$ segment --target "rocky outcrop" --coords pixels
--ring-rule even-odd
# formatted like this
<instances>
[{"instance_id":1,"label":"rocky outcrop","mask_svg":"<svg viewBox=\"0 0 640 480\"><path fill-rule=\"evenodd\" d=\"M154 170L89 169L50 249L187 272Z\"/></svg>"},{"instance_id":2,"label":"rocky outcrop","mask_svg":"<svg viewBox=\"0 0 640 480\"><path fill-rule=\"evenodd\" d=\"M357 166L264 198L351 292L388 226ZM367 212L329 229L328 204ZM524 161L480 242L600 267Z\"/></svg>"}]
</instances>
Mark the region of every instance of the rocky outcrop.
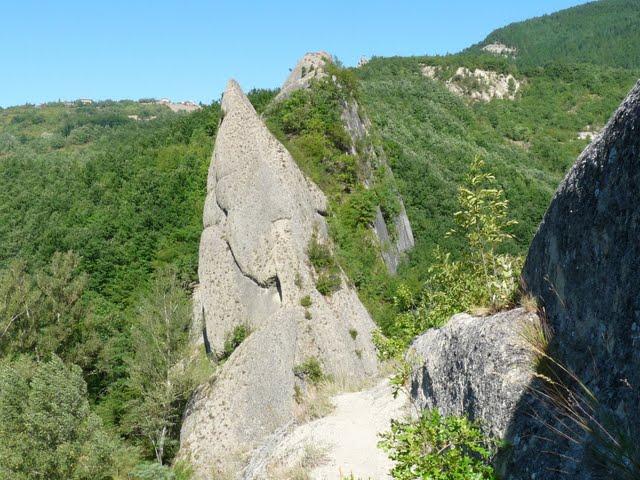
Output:
<instances>
[{"instance_id":1,"label":"rocky outcrop","mask_svg":"<svg viewBox=\"0 0 640 480\"><path fill-rule=\"evenodd\" d=\"M370 136L371 123L367 117L362 115L358 103L353 98L343 102L341 116L345 129L351 139L351 155L361 155L361 163L364 170L364 182L366 187L370 187L373 181L375 169L382 167L393 178L393 174L381 149L374 148ZM390 219L385 219L381 208L377 206L375 219L372 228L380 244L382 257L390 273L395 274L402 258L404 253L413 248L415 243L411 227L402 199L398 193L399 212ZM325 52L312 52L305 55L300 60L284 83L274 101L279 101L287 97L296 90L303 88L308 88L312 80L327 77L325 64L333 61L330 55Z\"/></svg>"},{"instance_id":2,"label":"rocky outcrop","mask_svg":"<svg viewBox=\"0 0 640 480\"><path fill-rule=\"evenodd\" d=\"M494 99L504 99L513 100L521 87L521 83L512 74L502 74L497 72L479 69L472 70L465 67L459 67L452 77L443 79L445 85L447 89L456 95L469 98L475 101L481 101L488 102ZM432 79L440 79L442 67L436 66L422 65L422 71L423 75Z\"/></svg>"},{"instance_id":3,"label":"rocky outcrop","mask_svg":"<svg viewBox=\"0 0 640 480\"><path fill-rule=\"evenodd\" d=\"M391 231L380 207L376 207L376 214L373 225L374 232L381 246L382 257L390 273L395 274L402 258L404 253L412 249L415 244L410 222L407 215L402 197L398 194L399 211L390 221ZM383 168L389 176L394 177L383 151L375 149L369 137L369 132L371 124L368 118L361 115L358 103L354 100L343 104L342 119L346 130L352 141L351 154L356 155L360 152L365 159L366 178L364 183L369 187L373 179L373 173L376 168ZM357 152L357 144L365 151Z\"/></svg>"},{"instance_id":4,"label":"rocky outcrop","mask_svg":"<svg viewBox=\"0 0 640 480\"><path fill-rule=\"evenodd\" d=\"M482 47L482 50L497 56L511 57L515 57L517 53L517 49L498 42L492 43L486 45Z\"/></svg>"},{"instance_id":5,"label":"rocky outcrop","mask_svg":"<svg viewBox=\"0 0 640 480\"><path fill-rule=\"evenodd\" d=\"M293 92L299 89L308 87L312 80L322 78L327 75L324 67L325 63L333 61L331 55L323 51L318 52L310 52L304 55L298 62L285 81L276 97L276 101L287 98Z\"/></svg>"},{"instance_id":6,"label":"rocky outcrop","mask_svg":"<svg viewBox=\"0 0 640 480\"><path fill-rule=\"evenodd\" d=\"M322 243L329 243L325 218L326 201L322 192L301 173L291 156L267 129L236 82L230 80L222 100L223 119L219 128L208 178L204 215L204 229L200 243L199 284L194 297L194 336L214 356L221 352L225 341L237 325L246 326L251 333L219 368L214 378L198 389L187 408L182 426L180 458L190 460L200 478L212 478L214 471L226 471L239 476L248 454L270 435L294 421L295 366L314 356L327 374L355 382L376 373L376 360L371 338L373 322L344 277L340 289L331 296L324 297L315 289L315 273L306 253L313 234ZM310 307L301 307L301 298L310 298Z\"/></svg>"},{"instance_id":7,"label":"rocky outcrop","mask_svg":"<svg viewBox=\"0 0 640 480\"><path fill-rule=\"evenodd\" d=\"M620 441L627 437L632 441L628 448L637 455L640 432L640 235L640 81L612 117L600 135L586 148L559 187L532 243L523 272L527 289L540 299L554 333L549 349L554 358L575 374L596 399L584 407L593 417L585 422L595 434L589 434L567 418L566 413L547 405L542 408L535 398L522 399L536 409L541 421L533 424L517 417L511 428L511 435L530 439L514 452L509 465L513 478L528 478L534 472L548 472L546 478L593 478L597 474L605 478L623 478L619 471L611 468L612 461L594 465L594 451L603 448L598 422ZM542 450L552 450L556 455L542 455ZM541 441L539 434L550 440Z\"/></svg>"},{"instance_id":8,"label":"rocky outcrop","mask_svg":"<svg viewBox=\"0 0 640 480\"><path fill-rule=\"evenodd\" d=\"M526 343L523 332L538 322L537 315L520 308L510 311L498 313L488 317L476 317L466 314L454 315L444 327L430 330L415 339L411 346L407 357L413 365L410 388L412 400L422 409L437 409L444 415L464 415L479 422L486 433L499 437L503 437L520 399L533 377L533 358L530 346Z\"/></svg>"}]
</instances>

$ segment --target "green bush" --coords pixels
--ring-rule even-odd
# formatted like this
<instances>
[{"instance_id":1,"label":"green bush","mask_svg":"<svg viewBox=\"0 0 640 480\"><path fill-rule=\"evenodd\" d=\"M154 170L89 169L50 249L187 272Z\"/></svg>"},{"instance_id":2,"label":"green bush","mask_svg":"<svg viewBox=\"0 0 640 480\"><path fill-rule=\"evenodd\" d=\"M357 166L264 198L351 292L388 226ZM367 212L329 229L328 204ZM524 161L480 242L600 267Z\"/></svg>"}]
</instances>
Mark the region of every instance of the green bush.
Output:
<instances>
[{"instance_id":1,"label":"green bush","mask_svg":"<svg viewBox=\"0 0 640 480\"><path fill-rule=\"evenodd\" d=\"M118 454L124 450L117 439L107 431L99 417L92 413L87 398L87 387L78 366L65 366L59 358L54 356L48 361L36 363L24 357L17 361L0 364L0 474L2 478L21 480L88 480L110 478L117 473Z\"/></svg>"},{"instance_id":2,"label":"green bush","mask_svg":"<svg viewBox=\"0 0 640 480\"><path fill-rule=\"evenodd\" d=\"M521 258L498 252L502 244L512 237L508 230L515 222L508 220L508 202L504 199L502 189L496 188L494 175L485 172L482 161L476 160L471 166L465 180L465 184L459 187L459 210L454 215L460 231L451 230L448 235L460 235L463 240L459 260L452 260L451 253L438 248L434 250L432 263L427 270L427 277L420 292L416 294L410 289L402 285L398 288L394 301L398 313L393 322L387 329L387 333L392 339L383 340L381 336L377 339L380 354L383 358L391 355L401 356L403 349L414 337L429 328L442 326L454 313L482 308L488 311L496 311L510 306L514 303L518 288Z\"/></svg>"},{"instance_id":3,"label":"green bush","mask_svg":"<svg viewBox=\"0 0 640 480\"><path fill-rule=\"evenodd\" d=\"M392 421L391 430L381 435L380 447L388 453L390 459L396 463L391 471L392 478L399 480L418 480L422 479L443 480L493 480L497 478L491 465L494 448L493 443L485 438L478 427L464 417L450 416L442 417L437 410L422 411L421 417L416 421Z\"/></svg>"},{"instance_id":4,"label":"green bush","mask_svg":"<svg viewBox=\"0 0 640 480\"><path fill-rule=\"evenodd\" d=\"M128 477L131 480L190 480L192 477L192 469L181 462L177 462L175 466L171 467L154 462L138 464L129 474Z\"/></svg>"},{"instance_id":5,"label":"green bush","mask_svg":"<svg viewBox=\"0 0 640 480\"><path fill-rule=\"evenodd\" d=\"M341 288L341 281L339 273L323 272L318 275L316 282L316 290L324 296L330 296Z\"/></svg>"},{"instance_id":6,"label":"green bush","mask_svg":"<svg viewBox=\"0 0 640 480\"><path fill-rule=\"evenodd\" d=\"M294 367L294 374L299 378L308 381L313 384L317 384L326 378L325 377L321 365L317 358L313 357L309 357L301 364Z\"/></svg>"},{"instance_id":7,"label":"green bush","mask_svg":"<svg viewBox=\"0 0 640 480\"><path fill-rule=\"evenodd\" d=\"M230 357L237 347L248 337L250 333L250 329L245 325L237 325L227 336L224 343L223 350L219 356L219 361L223 361Z\"/></svg>"},{"instance_id":8,"label":"green bush","mask_svg":"<svg viewBox=\"0 0 640 480\"><path fill-rule=\"evenodd\" d=\"M300 305L306 308L310 307L312 304L311 296L307 295L303 297L302 297L300 301Z\"/></svg>"},{"instance_id":9,"label":"green bush","mask_svg":"<svg viewBox=\"0 0 640 480\"><path fill-rule=\"evenodd\" d=\"M316 234L314 234L311 239L307 251L309 259L312 265L317 272L332 268L335 266L335 262L328 245L319 242Z\"/></svg>"}]
</instances>

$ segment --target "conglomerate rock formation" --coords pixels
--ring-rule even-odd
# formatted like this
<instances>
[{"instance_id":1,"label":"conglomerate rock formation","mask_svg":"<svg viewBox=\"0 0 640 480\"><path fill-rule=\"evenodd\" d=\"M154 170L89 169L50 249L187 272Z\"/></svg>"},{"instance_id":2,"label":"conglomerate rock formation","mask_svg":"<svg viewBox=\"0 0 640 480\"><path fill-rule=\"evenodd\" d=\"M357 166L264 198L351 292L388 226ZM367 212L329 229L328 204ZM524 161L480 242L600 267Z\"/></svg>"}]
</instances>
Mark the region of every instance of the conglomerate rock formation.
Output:
<instances>
[{"instance_id":1,"label":"conglomerate rock formation","mask_svg":"<svg viewBox=\"0 0 640 480\"><path fill-rule=\"evenodd\" d=\"M325 62L332 62L332 58L330 54L323 51L318 52L310 52L306 54L300 59L283 84L276 97L276 101L286 98L293 92L299 89L308 87L312 80L322 78L328 76L324 68Z\"/></svg>"},{"instance_id":2,"label":"conglomerate rock formation","mask_svg":"<svg viewBox=\"0 0 640 480\"><path fill-rule=\"evenodd\" d=\"M364 171L364 182L366 187L370 187L376 169L383 168L388 176L394 177L382 149L374 148L370 136L371 122L362 112L355 98L349 98L342 103L341 118L346 131L351 139L350 155L360 155L360 164ZM404 253L413 248L415 243L411 226L402 198L398 193L397 200L399 207L398 212L392 218L386 219L380 206L376 207L376 214L372 227L375 234L380 244L382 257L389 271L395 275ZM311 52L304 55L298 62L284 83L274 101L279 101L288 97L297 90L309 87L313 80L321 79L327 77L326 64L334 61L327 52Z\"/></svg>"},{"instance_id":3,"label":"conglomerate rock formation","mask_svg":"<svg viewBox=\"0 0 640 480\"><path fill-rule=\"evenodd\" d=\"M537 423L516 417L508 433L514 438L526 439L515 449L507 468L512 473L509 478L529 478L535 472L549 479L634 478L640 475L640 351L640 81L632 90L600 134L582 153L558 189L531 245L523 272L526 288L542 302L552 333L549 352L557 362L573 373L584 387L566 378L568 390L581 397L570 409L559 408L556 401L550 403L533 394L521 399L541 418ZM586 429L571 419L579 408L578 420L586 423ZM617 448L614 443L624 445L626 439L632 441L627 447ZM623 455L635 455L635 468L630 460ZM621 469L629 469L633 474L625 476ZM542 451L553 451L551 456Z\"/></svg>"},{"instance_id":4,"label":"conglomerate rock formation","mask_svg":"<svg viewBox=\"0 0 640 480\"><path fill-rule=\"evenodd\" d=\"M559 187L531 245L523 272L523 283L527 291L539 299L542 315L538 346L547 352L537 358L538 372L527 380L523 350L511 347L512 329L517 328L518 310L480 319L456 315L445 328L425 333L414 342L413 350L421 358L413 374L413 397L424 407L436 407L447 413L464 413L484 422L485 429L507 440L510 446L501 453L497 464L505 480L541 480L639 478L640 470L640 259L640 81L627 97L599 136L585 149Z\"/></svg>"},{"instance_id":5,"label":"conglomerate rock formation","mask_svg":"<svg viewBox=\"0 0 640 480\"><path fill-rule=\"evenodd\" d=\"M443 415L465 415L481 424L486 433L499 437L504 435L519 400L534 376L532 368L534 360L530 346L526 342L523 332L535 327L538 320L537 315L520 308L486 317L475 317L464 313L453 316L444 327L429 330L415 339L410 348L407 359L414 364L411 379L411 395L418 407L425 409L437 408Z\"/></svg>"},{"instance_id":6,"label":"conglomerate rock formation","mask_svg":"<svg viewBox=\"0 0 640 480\"><path fill-rule=\"evenodd\" d=\"M324 216L326 201L322 192L301 173L290 154L269 132L236 82L231 79L222 99L223 118L219 129L209 172L200 250L199 285L194 295L195 333L212 355L217 355L236 326L245 326L251 333L219 368L215 376L198 390L187 408L182 426L180 458L190 459L200 478L212 478L215 472L227 471L238 477L251 451L272 433L292 423L294 418L295 367L312 358L317 359L325 373L356 382L376 373L377 365L370 334L375 325L343 275L340 289L328 297L321 295L315 288L316 274L308 258L308 247L314 235L319 243L329 244ZM300 302L307 295L310 301Z\"/></svg>"}]
</instances>

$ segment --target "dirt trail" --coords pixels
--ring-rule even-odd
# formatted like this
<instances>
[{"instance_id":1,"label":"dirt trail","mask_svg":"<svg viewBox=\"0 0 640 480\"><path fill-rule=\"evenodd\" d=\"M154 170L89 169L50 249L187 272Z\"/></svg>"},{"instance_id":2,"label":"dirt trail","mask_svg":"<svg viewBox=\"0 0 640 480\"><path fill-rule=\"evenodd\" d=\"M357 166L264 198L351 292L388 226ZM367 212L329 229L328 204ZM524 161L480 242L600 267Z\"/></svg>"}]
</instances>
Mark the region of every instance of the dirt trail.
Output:
<instances>
[{"instance_id":1,"label":"dirt trail","mask_svg":"<svg viewBox=\"0 0 640 480\"><path fill-rule=\"evenodd\" d=\"M400 418L408 411L407 401L404 395L394 399L387 379L369 390L338 395L333 400L336 407L331 414L308 425L314 434L313 438L328 444L327 462L311 471L311 475L314 480L331 480L351 476L358 479L387 479L392 465L386 454L377 447L380 433L388 430L391 418Z\"/></svg>"},{"instance_id":2,"label":"dirt trail","mask_svg":"<svg viewBox=\"0 0 640 480\"><path fill-rule=\"evenodd\" d=\"M331 399L336 408L327 416L299 426L278 441L278 445L271 449L270 461L281 464L282 472L288 471L286 465L300 464L300 459L305 457L310 449L316 452L315 457L311 465L305 465L304 471L312 480L336 480L353 478L359 480L381 480L390 478L389 474L392 464L385 453L378 448L379 434L389 429L391 419L404 417L409 411L407 396L402 393L394 400L389 380L385 379L368 390L339 394Z\"/></svg>"}]
</instances>

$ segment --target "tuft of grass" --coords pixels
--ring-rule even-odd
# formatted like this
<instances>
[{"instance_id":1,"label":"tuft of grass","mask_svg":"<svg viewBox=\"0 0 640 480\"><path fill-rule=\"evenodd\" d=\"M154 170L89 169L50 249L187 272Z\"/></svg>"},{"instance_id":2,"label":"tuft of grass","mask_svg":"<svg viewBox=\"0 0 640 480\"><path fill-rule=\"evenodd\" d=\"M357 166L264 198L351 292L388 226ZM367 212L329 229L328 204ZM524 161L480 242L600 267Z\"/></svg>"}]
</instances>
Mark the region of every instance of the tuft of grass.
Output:
<instances>
[{"instance_id":1,"label":"tuft of grass","mask_svg":"<svg viewBox=\"0 0 640 480\"><path fill-rule=\"evenodd\" d=\"M234 327L233 331L228 334L224 342L223 351L219 354L218 359L219 361L223 361L229 358L235 350L249 335L251 333L249 327L241 324Z\"/></svg>"},{"instance_id":2,"label":"tuft of grass","mask_svg":"<svg viewBox=\"0 0 640 480\"><path fill-rule=\"evenodd\" d=\"M614 478L622 480L637 480L640 476L640 451L637 447L637 439L632 439L624 422L600 402L597 397L577 375L553 355L550 348L554 333L543 313L539 313L539 322L524 325L521 330L521 334L535 356L535 376L540 382L540 386L531 387L533 395L540 400L547 412L540 412L540 418L544 419L549 412L552 418L560 427L543 420L544 424L549 428L551 436L559 436L576 444L584 444L589 452L590 462L602 478Z\"/></svg>"},{"instance_id":3,"label":"tuft of grass","mask_svg":"<svg viewBox=\"0 0 640 480\"><path fill-rule=\"evenodd\" d=\"M323 272L318 275L316 282L316 290L324 296L329 296L339 290L341 286L341 280L339 274L335 273Z\"/></svg>"},{"instance_id":4,"label":"tuft of grass","mask_svg":"<svg viewBox=\"0 0 640 480\"><path fill-rule=\"evenodd\" d=\"M306 308L310 307L312 305L312 301L310 296L308 294L300 299L300 305Z\"/></svg>"},{"instance_id":5,"label":"tuft of grass","mask_svg":"<svg viewBox=\"0 0 640 480\"><path fill-rule=\"evenodd\" d=\"M521 297L519 302L521 307L525 309L528 313L537 313L539 309L538 301L537 298L527 293L523 293Z\"/></svg>"},{"instance_id":6,"label":"tuft of grass","mask_svg":"<svg viewBox=\"0 0 640 480\"><path fill-rule=\"evenodd\" d=\"M349 328L349 333L352 339L355 341L358 335L358 331L356 329L352 328L350 330Z\"/></svg>"}]
</instances>

